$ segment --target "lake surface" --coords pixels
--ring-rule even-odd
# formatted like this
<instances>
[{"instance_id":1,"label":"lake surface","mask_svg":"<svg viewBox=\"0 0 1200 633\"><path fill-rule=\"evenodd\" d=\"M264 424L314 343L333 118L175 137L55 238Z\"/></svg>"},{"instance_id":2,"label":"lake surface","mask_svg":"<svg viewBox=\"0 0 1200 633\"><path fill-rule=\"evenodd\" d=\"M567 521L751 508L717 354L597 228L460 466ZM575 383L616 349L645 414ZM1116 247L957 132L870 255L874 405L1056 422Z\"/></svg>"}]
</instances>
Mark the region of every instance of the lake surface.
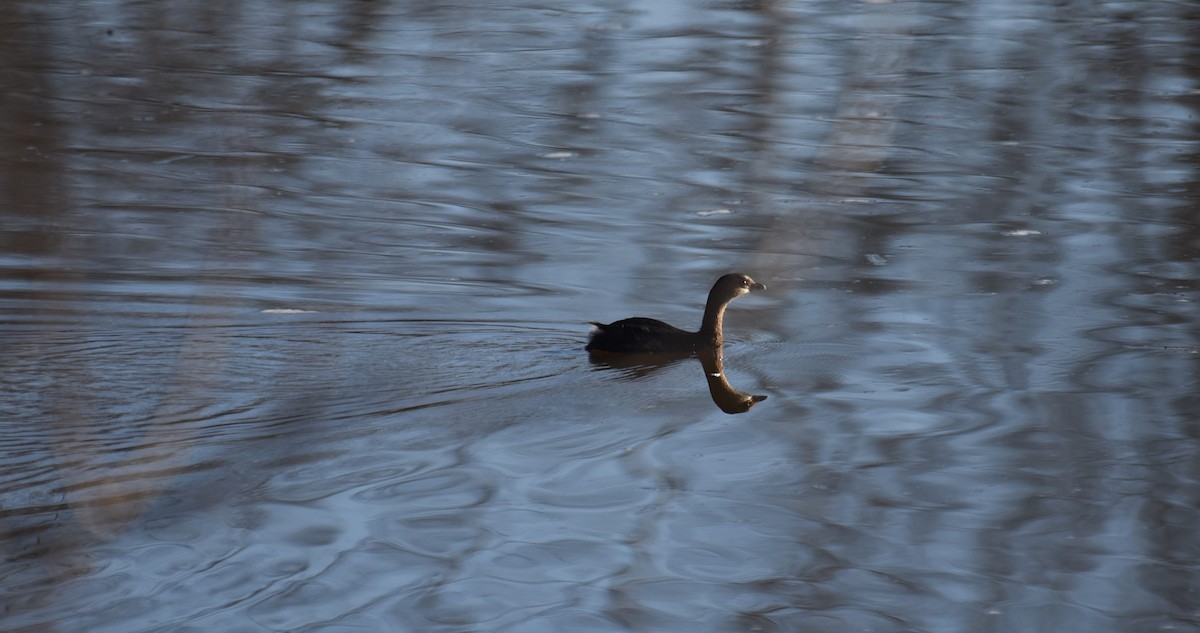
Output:
<instances>
[{"instance_id":1,"label":"lake surface","mask_svg":"<svg viewBox=\"0 0 1200 633\"><path fill-rule=\"evenodd\" d=\"M1200 8L1188 2L580 2L200 1L8 0L0 29L0 359L0 629L13 632L296 631L506 632L1200 631L1200 218L1199 214ZM768 285L730 307L722 376L696 359L592 359L583 351L589 322L644 315L694 328L713 280L736 269ZM732 415L719 406L721 393L748 404Z\"/></svg>"}]
</instances>

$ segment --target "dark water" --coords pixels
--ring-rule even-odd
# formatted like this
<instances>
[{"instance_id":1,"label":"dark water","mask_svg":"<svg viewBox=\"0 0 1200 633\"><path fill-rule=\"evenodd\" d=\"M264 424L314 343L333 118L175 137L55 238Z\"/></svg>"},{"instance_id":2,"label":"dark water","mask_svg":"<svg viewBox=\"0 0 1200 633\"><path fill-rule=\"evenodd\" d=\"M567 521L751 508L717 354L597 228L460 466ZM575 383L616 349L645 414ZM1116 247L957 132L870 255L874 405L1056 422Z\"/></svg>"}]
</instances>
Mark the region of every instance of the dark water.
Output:
<instances>
[{"instance_id":1,"label":"dark water","mask_svg":"<svg viewBox=\"0 0 1200 633\"><path fill-rule=\"evenodd\" d=\"M1200 9L1188 2L486 2L8 0L0 26L0 341L0 629L7 631L683 631L1200 631L1200 437L1197 197ZM769 396L741 416L720 411L700 362L592 363L582 351L588 321L647 315L692 327L711 281L728 270L748 272L769 288L731 307L724 377L733 391Z\"/></svg>"}]
</instances>

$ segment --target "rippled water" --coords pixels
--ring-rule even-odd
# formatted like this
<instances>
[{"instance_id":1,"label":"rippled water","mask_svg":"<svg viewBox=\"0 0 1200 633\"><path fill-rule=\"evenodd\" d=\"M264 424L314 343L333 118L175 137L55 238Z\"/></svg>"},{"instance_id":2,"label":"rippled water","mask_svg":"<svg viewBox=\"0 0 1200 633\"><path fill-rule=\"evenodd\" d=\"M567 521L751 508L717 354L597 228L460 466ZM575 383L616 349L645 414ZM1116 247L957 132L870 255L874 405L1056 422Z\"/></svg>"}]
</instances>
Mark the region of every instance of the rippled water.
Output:
<instances>
[{"instance_id":1,"label":"rippled water","mask_svg":"<svg viewBox=\"0 0 1200 633\"><path fill-rule=\"evenodd\" d=\"M9 631L1080 631L1200 631L1200 454L1196 155L1200 11L1188 3L902 2L651 3L149 2L10 0L2 31L0 186L0 628ZM731 307L722 375L695 359L588 359L585 322L643 315L693 327L711 281L736 269L769 285Z\"/></svg>"}]
</instances>

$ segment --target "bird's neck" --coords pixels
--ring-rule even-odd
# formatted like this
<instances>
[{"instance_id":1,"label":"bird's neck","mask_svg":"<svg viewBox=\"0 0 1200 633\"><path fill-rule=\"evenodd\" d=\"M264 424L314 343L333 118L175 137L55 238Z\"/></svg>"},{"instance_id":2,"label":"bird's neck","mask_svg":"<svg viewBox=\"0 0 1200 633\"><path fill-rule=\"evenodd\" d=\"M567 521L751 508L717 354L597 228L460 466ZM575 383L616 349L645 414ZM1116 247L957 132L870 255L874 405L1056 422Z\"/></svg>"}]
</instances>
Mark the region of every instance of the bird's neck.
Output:
<instances>
[{"instance_id":1,"label":"bird's neck","mask_svg":"<svg viewBox=\"0 0 1200 633\"><path fill-rule=\"evenodd\" d=\"M719 348L723 345L723 317L727 303L715 303L710 302L706 307L699 333L701 344L706 347Z\"/></svg>"}]
</instances>

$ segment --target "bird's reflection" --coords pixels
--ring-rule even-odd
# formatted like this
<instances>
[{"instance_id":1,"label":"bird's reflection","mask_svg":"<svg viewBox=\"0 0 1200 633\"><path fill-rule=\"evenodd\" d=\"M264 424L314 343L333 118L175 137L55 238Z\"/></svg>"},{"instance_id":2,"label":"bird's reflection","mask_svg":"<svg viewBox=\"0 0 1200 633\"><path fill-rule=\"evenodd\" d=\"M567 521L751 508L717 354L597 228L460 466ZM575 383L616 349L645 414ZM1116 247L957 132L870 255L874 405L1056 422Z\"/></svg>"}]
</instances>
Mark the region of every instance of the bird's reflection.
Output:
<instances>
[{"instance_id":1,"label":"bird's reflection","mask_svg":"<svg viewBox=\"0 0 1200 633\"><path fill-rule=\"evenodd\" d=\"M711 396L715 404L724 412L728 414L734 414L746 412L757 403L766 399L767 395L753 395L736 389L729 382L724 372L722 350L718 348L696 354L703 368Z\"/></svg>"},{"instance_id":2,"label":"bird's reflection","mask_svg":"<svg viewBox=\"0 0 1200 633\"><path fill-rule=\"evenodd\" d=\"M691 357L697 358L702 366L711 397L716 405L725 413L732 414L745 413L757 403L766 399L767 395L754 395L736 389L729 383L723 368L723 348L698 352L694 354L685 353L673 354L652 353L636 354L616 354L600 352L590 352L589 358L593 365L610 368L626 370L635 377L647 376L678 361Z\"/></svg>"}]
</instances>

